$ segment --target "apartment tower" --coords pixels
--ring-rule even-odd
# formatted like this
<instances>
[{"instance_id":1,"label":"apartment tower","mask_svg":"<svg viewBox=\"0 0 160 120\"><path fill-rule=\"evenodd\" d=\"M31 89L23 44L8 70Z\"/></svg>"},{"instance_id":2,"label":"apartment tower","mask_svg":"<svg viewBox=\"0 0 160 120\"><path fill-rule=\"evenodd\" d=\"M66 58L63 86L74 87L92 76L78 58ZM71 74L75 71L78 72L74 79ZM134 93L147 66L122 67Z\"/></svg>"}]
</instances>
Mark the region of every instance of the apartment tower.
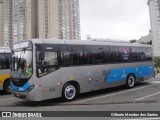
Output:
<instances>
[{"instance_id":1,"label":"apartment tower","mask_svg":"<svg viewBox=\"0 0 160 120\"><path fill-rule=\"evenodd\" d=\"M2 46L2 42L3 36L2 38L3 33L2 35L3 29L2 31L3 26L2 22L4 21L2 20L3 16L2 14L3 14L2 10L3 12L3 2L4 1L0 0L0 46Z\"/></svg>"},{"instance_id":2,"label":"apartment tower","mask_svg":"<svg viewBox=\"0 0 160 120\"><path fill-rule=\"evenodd\" d=\"M37 0L37 3L34 3L36 4L32 6L36 6L37 10L37 19L36 17L37 25L37 38L59 38L59 11L58 13L59 7L59 0Z\"/></svg>"},{"instance_id":3,"label":"apartment tower","mask_svg":"<svg viewBox=\"0 0 160 120\"><path fill-rule=\"evenodd\" d=\"M152 38L153 42L152 40L153 50L154 56L160 56L160 0L148 0L149 10L150 14L151 30Z\"/></svg>"},{"instance_id":4,"label":"apartment tower","mask_svg":"<svg viewBox=\"0 0 160 120\"><path fill-rule=\"evenodd\" d=\"M79 4L79 0L59 0L59 13L60 27L59 25L60 29L60 38L63 39L81 39L80 36L80 21Z\"/></svg>"},{"instance_id":5,"label":"apartment tower","mask_svg":"<svg viewBox=\"0 0 160 120\"><path fill-rule=\"evenodd\" d=\"M13 41L19 41L25 39L29 39L38 38L42 39L49 38L72 39L80 39L80 25L79 4L79 0L4 0L4 13L3 11L4 17L4 30L3 28L4 33L4 37L3 42L4 46L8 46L8 45L12 44Z\"/></svg>"},{"instance_id":6,"label":"apartment tower","mask_svg":"<svg viewBox=\"0 0 160 120\"><path fill-rule=\"evenodd\" d=\"M37 8L37 17L36 15L37 23L36 21L37 27L37 38L51 38L70 39L80 39L80 21L79 4L79 0L37 0L37 3L31 4Z\"/></svg>"}]
</instances>

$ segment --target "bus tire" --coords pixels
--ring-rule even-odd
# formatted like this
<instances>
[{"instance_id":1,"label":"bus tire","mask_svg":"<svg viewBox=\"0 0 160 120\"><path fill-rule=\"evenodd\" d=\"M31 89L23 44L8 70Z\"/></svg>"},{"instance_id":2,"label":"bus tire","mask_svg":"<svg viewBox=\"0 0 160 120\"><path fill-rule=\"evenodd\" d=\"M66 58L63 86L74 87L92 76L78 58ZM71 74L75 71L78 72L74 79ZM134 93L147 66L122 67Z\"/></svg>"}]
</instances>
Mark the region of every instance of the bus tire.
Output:
<instances>
[{"instance_id":1,"label":"bus tire","mask_svg":"<svg viewBox=\"0 0 160 120\"><path fill-rule=\"evenodd\" d=\"M62 98L63 100L69 102L67 101L71 101L75 99L77 95L77 90L75 86L76 85L71 84L73 83L68 83L66 84L65 84L62 90Z\"/></svg>"},{"instance_id":2,"label":"bus tire","mask_svg":"<svg viewBox=\"0 0 160 120\"><path fill-rule=\"evenodd\" d=\"M7 94L11 94L10 85L10 80L6 80L4 83L3 88L4 93Z\"/></svg>"},{"instance_id":3,"label":"bus tire","mask_svg":"<svg viewBox=\"0 0 160 120\"><path fill-rule=\"evenodd\" d=\"M127 88L133 88L135 86L135 82L136 80L134 75L133 74L129 74L127 77L126 84Z\"/></svg>"}]
</instances>

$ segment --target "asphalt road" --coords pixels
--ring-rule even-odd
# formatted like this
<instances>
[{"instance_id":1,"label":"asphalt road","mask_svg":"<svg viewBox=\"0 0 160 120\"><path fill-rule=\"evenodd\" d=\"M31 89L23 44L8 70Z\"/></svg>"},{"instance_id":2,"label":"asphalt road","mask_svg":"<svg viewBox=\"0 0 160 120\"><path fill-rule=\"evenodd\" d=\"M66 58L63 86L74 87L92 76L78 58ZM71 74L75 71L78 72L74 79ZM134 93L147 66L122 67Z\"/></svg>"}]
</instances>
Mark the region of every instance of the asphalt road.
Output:
<instances>
[{"instance_id":1,"label":"asphalt road","mask_svg":"<svg viewBox=\"0 0 160 120\"><path fill-rule=\"evenodd\" d=\"M53 99L45 101L39 102L30 102L20 99L16 98L11 95L6 95L2 92L0 92L0 111L160 111L160 76L143 82L142 83L138 83L134 88L130 89L128 89L124 86L113 88L97 91L83 94L79 95L77 99L75 101L69 102L64 102L60 99ZM153 118L156 119L160 119L160 118ZM62 118L60 119L64 119L66 118ZM90 119L92 118L88 118L86 119Z\"/></svg>"}]
</instances>

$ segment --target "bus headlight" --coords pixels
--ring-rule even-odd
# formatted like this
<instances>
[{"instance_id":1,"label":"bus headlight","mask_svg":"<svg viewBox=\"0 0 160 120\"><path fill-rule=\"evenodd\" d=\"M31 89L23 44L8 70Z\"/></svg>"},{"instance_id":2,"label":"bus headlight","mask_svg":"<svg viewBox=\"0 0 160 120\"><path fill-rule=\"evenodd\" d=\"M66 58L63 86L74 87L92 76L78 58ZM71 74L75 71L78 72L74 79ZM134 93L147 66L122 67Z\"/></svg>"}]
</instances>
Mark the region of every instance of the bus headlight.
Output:
<instances>
[{"instance_id":1,"label":"bus headlight","mask_svg":"<svg viewBox=\"0 0 160 120\"><path fill-rule=\"evenodd\" d=\"M35 86L36 85L31 85L26 91L26 93L30 92Z\"/></svg>"}]
</instances>

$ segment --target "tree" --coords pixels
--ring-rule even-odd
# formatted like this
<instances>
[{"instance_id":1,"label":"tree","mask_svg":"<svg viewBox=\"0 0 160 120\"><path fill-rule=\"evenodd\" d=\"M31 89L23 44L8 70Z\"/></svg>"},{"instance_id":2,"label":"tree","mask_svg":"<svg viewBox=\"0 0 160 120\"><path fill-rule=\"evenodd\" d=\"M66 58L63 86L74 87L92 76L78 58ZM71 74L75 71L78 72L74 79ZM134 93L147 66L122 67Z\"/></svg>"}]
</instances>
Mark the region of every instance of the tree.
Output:
<instances>
[{"instance_id":1,"label":"tree","mask_svg":"<svg viewBox=\"0 0 160 120\"><path fill-rule=\"evenodd\" d=\"M155 67L156 67L160 68L160 57L154 57Z\"/></svg>"},{"instance_id":2,"label":"tree","mask_svg":"<svg viewBox=\"0 0 160 120\"><path fill-rule=\"evenodd\" d=\"M137 40L130 40L131 43L136 43Z\"/></svg>"}]
</instances>

